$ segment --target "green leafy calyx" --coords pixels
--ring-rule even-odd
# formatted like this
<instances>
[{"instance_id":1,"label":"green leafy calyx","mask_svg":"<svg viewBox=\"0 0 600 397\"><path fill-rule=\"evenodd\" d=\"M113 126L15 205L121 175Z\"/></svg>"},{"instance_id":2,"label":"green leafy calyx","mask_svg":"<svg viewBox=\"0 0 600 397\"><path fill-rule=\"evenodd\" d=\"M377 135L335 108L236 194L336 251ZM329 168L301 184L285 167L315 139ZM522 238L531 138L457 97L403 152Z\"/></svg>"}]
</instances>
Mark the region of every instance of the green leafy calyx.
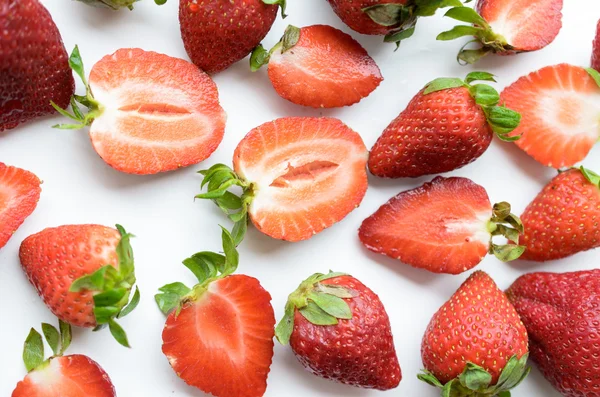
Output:
<instances>
[{"instance_id":1,"label":"green leafy calyx","mask_svg":"<svg viewBox=\"0 0 600 397\"><path fill-rule=\"evenodd\" d=\"M39 332L32 328L24 343L23 358L27 371L30 372L42 368L48 364L52 358L62 356L71 343L71 329L70 325L59 320L59 327L58 331L54 326L46 323L42 323L42 331L47 342L53 352L53 356L45 360L43 339Z\"/></svg>"},{"instance_id":2,"label":"green leafy calyx","mask_svg":"<svg viewBox=\"0 0 600 397\"><path fill-rule=\"evenodd\" d=\"M457 78L439 78L429 83L424 90L424 95L443 90L461 87L468 89L470 94L483 111L490 126L499 139L510 142L518 140L521 135L511 136L509 134L519 126L521 119L521 115L517 112L503 106L499 106L500 96L498 92L492 87L486 84L470 84L476 81L488 81L495 82L494 75L486 72L473 72L468 74L464 80Z\"/></svg>"},{"instance_id":3,"label":"green leafy calyx","mask_svg":"<svg viewBox=\"0 0 600 397\"><path fill-rule=\"evenodd\" d=\"M600 189L600 175L582 166L579 169L586 179L591 183L599 187Z\"/></svg>"},{"instance_id":4,"label":"green leafy calyx","mask_svg":"<svg viewBox=\"0 0 600 397\"><path fill-rule=\"evenodd\" d=\"M199 199L208 199L213 201L227 216L234 224L231 234L232 235L236 246L242 241L247 230L248 218L248 208L254 197L255 189L255 185L246 181L240 177L229 167L223 164L217 164L206 170L199 171L204 177L201 185L201 189L206 187L207 191L198 195L194 196ZM240 196L228 191L235 186L241 188L242 192Z\"/></svg>"},{"instance_id":5,"label":"green leafy calyx","mask_svg":"<svg viewBox=\"0 0 600 397\"><path fill-rule=\"evenodd\" d=\"M494 205L493 210L493 216L488 224L488 229L492 236L503 236L510 242L502 245L491 243L489 252L494 255L503 262L507 262L518 259L524 252L526 247L518 244L521 235L524 231L524 227L519 217L511 213L511 205L505 201Z\"/></svg>"},{"instance_id":6,"label":"green leafy calyx","mask_svg":"<svg viewBox=\"0 0 600 397\"><path fill-rule=\"evenodd\" d=\"M268 63L272 54L276 51L280 50L282 54L293 48L299 41L301 33L301 29L291 25L289 25L286 29L280 41L269 51L268 51L260 44L252 51L250 59L250 65L251 71L255 72Z\"/></svg>"},{"instance_id":7,"label":"green leafy calyx","mask_svg":"<svg viewBox=\"0 0 600 397\"><path fill-rule=\"evenodd\" d=\"M111 333L122 346L129 347L126 334L116 320L124 317L133 311L140 301L140 294L137 287L130 301L131 290L136 281L133 252L130 242L132 235L126 232L122 226L116 225L121 237L116 249L118 260L117 268L110 264L105 265L93 273L79 278L72 283L69 290L72 292L89 291L93 292L94 308L94 313L97 325L96 331L108 326Z\"/></svg>"},{"instance_id":8,"label":"green leafy calyx","mask_svg":"<svg viewBox=\"0 0 600 397\"><path fill-rule=\"evenodd\" d=\"M390 32L385 36L384 41L395 43L398 47L402 40L406 39L412 36L415 30L418 17L433 16L438 9L454 6L462 6L461 0L411 0L407 4L393 3L378 4L361 9L375 22L382 26L391 28Z\"/></svg>"},{"instance_id":9,"label":"green leafy calyx","mask_svg":"<svg viewBox=\"0 0 600 397\"><path fill-rule=\"evenodd\" d=\"M276 327L275 334L280 343L284 344L288 344L293 330L295 310L298 309L299 313L311 323L317 325L337 325L340 320L347 320L352 318L352 313L348 303L343 299L349 299L353 298L357 295L353 290L340 286L328 284L323 284L322 281L336 277L346 275L342 273L331 272L327 274L316 273L301 283L297 290L290 294L286 304L284 316Z\"/></svg>"},{"instance_id":10,"label":"green leafy calyx","mask_svg":"<svg viewBox=\"0 0 600 397\"><path fill-rule=\"evenodd\" d=\"M85 72L83 62L78 47L76 45L69 58L69 65L74 72L79 76L85 86L86 92L86 96L73 95L70 102L72 113L66 110L61 108L55 103L51 101L51 105L62 115L76 122L73 124L59 124L54 126L54 128L65 129L79 129L91 124L95 118L99 117L103 112L103 108L101 104L95 100L90 87L85 76ZM81 105L89 110L85 115L79 106Z\"/></svg>"},{"instance_id":11,"label":"green leafy calyx","mask_svg":"<svg viewBox=\"0 0 600 397\"><path fill-rule=\"evenodd\" d=\"M448 31L442 32L437 36L437 40L448 41L467 36L475 36L474 40L468 42L459 52L457 59L461 64L473 64L490 53L500 53L515 50L504 37L494 32L488 22L472 8L459 5L448 10L445 16L462 22L466 22L473 25L459 25ZM480 44L476 48L466 49L471 43L476 43Z\"/></svg>"},{"instance_id":12,"label":"green leafy calyx","mask_svg":"<svg viewBox=\"0 0 600 397\"><path fill-rule=\"evenodd\" d=\"M140 0L77 0L94 7L106 8L114 10L118 10L122 8L128 8L129 10L133 10L133 4Z\"/></svg>"},{"instance_id":13,"label":"green leafy calyx","mask_svg":"<svg viewBox=\"0 0 600 397\"><path fill-rule=\"evenodd\" d=\"M239 263L239 255L233 238L227 229L222 227L222 234L223 254L206 251L197 253L184 260L183 264L195 275L198 280L198 284L191 288L179 282L168 284L160 288L159 293L155 295L155 300L159 308L164 314L169 314L172 310L177 310L177 315L185 303L196 300L203 295L210 283L216 280L224 278L235 272Z\"/></svg>"},{"instance_id":14,"label":"green leafy calyx","mask_svg":"<svg viewBox=\"0 0 600 397\"><path fill-rule=\"evenodd\" d=\"M443 385L431 372L424 370L418 375L418 379L441 390L441 396L446 397L491 397L495 396L504 397L510 397L510 391L517 386L526 378L529 373L531 368L526 366L528 358L527 353L519 359L516 355L511 357L502 371L497 383L491 386L492 375L483 368L475 364L468 362L463 371L457 378L451 380Z\"/></svg>"}]
</instances>

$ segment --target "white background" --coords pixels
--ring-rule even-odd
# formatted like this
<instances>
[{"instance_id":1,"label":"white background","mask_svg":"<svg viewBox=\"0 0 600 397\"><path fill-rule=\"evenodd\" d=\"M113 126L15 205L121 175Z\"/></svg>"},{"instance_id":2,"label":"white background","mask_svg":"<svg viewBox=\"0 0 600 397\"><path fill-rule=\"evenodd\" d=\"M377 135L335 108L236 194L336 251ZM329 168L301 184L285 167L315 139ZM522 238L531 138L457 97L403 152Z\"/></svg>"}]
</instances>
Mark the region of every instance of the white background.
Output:
<instances>
[{"instance_id":1,"label":"white background","mask_svg":"<svg viewBox=\"0 0 600 397\"><path fill-rule=\"evenodd\" d=\"M119 396L203 396L201 392L185 385L173 372L161 351L161 333L165 318L154 304L153 295L166 282L180 281L193 285L194 277L179 262L196 251L220 249L219 223L229 224L212 203L192 200L199 191L200 177L195 172L218 162L230 163L234 147L250 129L280 116L337 116L362 135L369 149L383 130L424 84L436 77L463 76L474 68L458 66L454 57L462 42L435 42L436 34L454 24L440 16L420 20L416 36L403 44L397 53L379 37L362 36L351 31L337 18L325 0L290 0L286 22L279 17L264 42L269 48L276 42L289 22L297 26L321 23L330 24L351 34L365 46L381 68L385 81L371 96L351 108L324 111L307 109L289 103L275 95L264 70L252 74L245 60L215 77L228 118L225 140L211 158L199 165L155 176L134 176L117 172L106 165L93 150L86 131L62 131L49 128L61 118L44 118L0 135L0 161L33 171L45 182L38 208L0 252L0 339L3 345L0 357L0 396L8 396L26 372L21 360L22 343L31 327L55 321L25 277L18 262L18 248L24 237L50 226L77 223L121 224L137 236L133 242L142 301L136 312L122 321L133 347L130 351L119 346L106 331L98 333L78 329L69 352L86 354L98 361L111 376ZM305 242L294 244L276 241L251 228L241 248L240 272L257 277L272 296L277 319L281 318L286 297L307 275L332 269L353 274L379 294L389 313L404 379L389 395L434 397L440 393L415 379L421 366L419 342L432 315L469 275L436 275L366 251L357 239L357 230L362 220L395 194L433 179L429 176L418 179L385 181L373 177L363 204L341 223ZM139 47L187 59L179 34L176 0L159 7L150 0L140 1L133 12L99 10L68 0L44 0L59 28L69 52L78 43L88 71L99 58L123 47ZM497 74L500 89L525 74L544 66L562 62L588 66L596 21L600 18L600 3L592 0L567 0L564 9L564 27L554 43L542 51L510 57L489 56L476 67ZM476 163L450 174L469 177L486 187L492 201L510 201L518 215L555 173L533 161L515 146L495 140L489 149ZM326 381L305 372L288 347L276 346L266 396L376 396L378 392L362 390ZM489 272L503 290L522 273L535 270L560 271L587 269L598 266L599 250L558 261L538 265L518 261L508 266L489 256L478 268ZM529 378L515 391L514 396L559 396L534 368ZM600 170L600 147L596 147L584 162L588 168Z\"/></svg>"}]
</instances>

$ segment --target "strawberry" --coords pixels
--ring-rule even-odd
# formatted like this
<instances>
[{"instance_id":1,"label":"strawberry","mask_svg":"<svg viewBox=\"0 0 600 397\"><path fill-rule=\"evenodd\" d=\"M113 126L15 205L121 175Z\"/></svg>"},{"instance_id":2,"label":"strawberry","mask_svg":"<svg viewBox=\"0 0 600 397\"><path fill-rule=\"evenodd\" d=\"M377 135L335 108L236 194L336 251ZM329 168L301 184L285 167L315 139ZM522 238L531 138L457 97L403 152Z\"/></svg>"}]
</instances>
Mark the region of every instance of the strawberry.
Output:
<instances>
[{"instance_id":1,"label":"strawberry","mask_svg":"<svg viewBox=\"0 0 600 397\"><path fill-rule=\"evenodd\" d=\"M67 225L54 228L49 228L27 238L22 243L20 249L20 261L28 278L52 313L66 323L81 327L101 329L108 325L111 333L120 344L129 347L126 334L116 320L127 315L137 306L140 296L137 288L130 303L130 294L135 281L133 254L130 244L131 236L119 225L114 229L98 225Z\"/></svg>"},{"instance_id":2,"label":"strawberry","mask_svg":"<svg viewBox=\"0 0 600 397\"><path fill-rule=\"evenodd\" d=\"M473 25L460 25L438 35L437 39L446 41L466 36L475 36L475 41L480 43L479 48L471 49L465 49L468 43L459 51L458 60L467 63L474 63L483 57L491 53L502 55L512 55L517 53L540 50L554 41L562 27L562 16L563 0L478 0L476 10L463 6L452 8L444 15L462 22L472 23Z\"/></svg>"},{"instance_id":3,"label":"strawberry","mask_svg":"<svg viewBox=\"0 0 600 397\"><path fill-rule=\"evenodd\" d=\"M268 32L276 19L278 8L281 8L282 17L285 17L286 0L234 0L222 1L180 0L179 7L179 18L183 42L187 53L193 63L206 72L212 74L226 69L233 64L247 56L261 42Z\"/></svg>"},{"instance_id":4,"label":"strawberry","mask_svg":"<svg viewBox=\"0 0 600 397\"><path fill-rule=\"evenodd\" d=\"M464 166L476 160L488 149L494 133L502 140L511 141L519 138L507 136L520 122L520 114L502 106L498 106L499 96L495 89L485 84L470 84L477 80L495 81L493 75L482 72L472 72L463 80L455 78L440 78L431 82L413 98L407 107L384 131L371 150L368 164L371 172L377 176L389 178L414 177L451 171Z\"/></svg>"},{"instance_id":5,"label":"strawberry","mask_svg":"<svg viewBox=\"0 0 600 397\"><path fill-rule=\"evenodd\" d=\"M592 68L598 71L600 71L600 21L599 21L597 26L596 35L593 44L592 64Z\"/></svg>"},{"instance_id":6,"label":"strawberry","mask_svg":"<svg viewBox=\"0 0 600 397\"><path fill-rule=\"evenodd\" d=\"M59 31L46 8L37 0L3 0L0 4L0 62L0 131L11 129L29 120L56 112L50 104L51 99L61 107L68 106L70 98L75 89L75 83L67 60L68 56L63 44Z\"/></svg>"},{"instance_id":7,"label":"strawberry","mask_svg":"<svg viewBox=\"0 0 600 397\"><path fill-rule=\"evenodd\" d=\"M571 169L561 173L549 182L525 210L521 218L525 227L525 231L522 240L527 249L522 259L537 261L546 261L564 258L580 252L600 247L600 229L597 224L600 217L600 176L591 171L581 167L581 169Z\"/></svg>"},{"instance_id":8,"label":"strawberry","mask_svg":"<svg viewBox=\"0 0 600 397\"><path fill-rule=\"evenodd\" d=\"M23 356L28 373L24 380L20 381L13 392L11 397L116 397L116 392L107 374L96 362L84 355L63 355L71 342L71 329L69 325L59 320L59 327L60 331L50 324L42 323L43 333L54 354L48 359L44 361L44 344L41 336L36 330L32 328L25 342Z\"/></svg>"},{"instance_id":9,"label":"strawberry","mask_svg":"<svg viewBox=\"0 0 600 397\"><path fill-rule=\"evenodd\" d=\"M528 357L528 341L527 332L517 313L506 296L486 273L477 270L461 286L458 290L438 311L433 317L424 335L421 348L422 359L425 370L418 376L420 380L442 389L442 396L510 396L509 390L517 386L529 373L530 368L525 368Z\"/></svg>"},{"instance_id":10,"label":"strawberry","mask_svg":"<svg viewBox=\"0 0 600 397\"><path fill-rule=\"evenodd\" d=\"M268 62L268 75L277 93L282 97L296 104L317 108L328 108L348 106L358 102L376 89L383 79L377 65L362 46L349 35L328 25L316 25L300 28L289 25L282 39L269 53L260 45L253 51L250 62L253 72Z\"/></svg>"},{"instance_id":11,"label":"strawberry","mask_svg":"<svg viewBox=\"0 0 600 397\"><path fill-rule=\"evenodd\" d=\"M340 221L360 204L366 192L367 186L366 162L367 150L360 136L339 120L331 118L288 117L266 123L250 131L234 151L233 170L222 164L217 164L207 170L201 172L204 176L202 187L207 186L207 192L195 197L213 200L235 224L233 232L236 243L240 242L245 234L248 215L259 231L274 238L290 241L298 241L307 239ZM232 186L238 186L244 189L240 198L227 190Z\"/></svg>"},{"instance_id":12,"label":"strawberry","mask_svg":"<svg viewBox=\"0 0 600 397\"><path fill-rule=\"evenodd\" d=\"M168 316L162 335L163 343L162 350L176 373L188 384L217 397L258 397L264 395L267 385L267 378L272 360L274 345L273 341L275 320L270 294L262 288L257 279L244 275L232 275L238 266L239 256L232 237L224 228L222 234L224 255L211 252L200 252L182 262L197 276L199 283L191 289L181 283L166 284L155 297L158 307Z\"/></svg>"},{"instance_id":13,"label":"strawberry","mask_svg":"<svg viewBox=\"0 0 600 397\"><path fill-rule=\"evenodd\" d=\"M28 216L32 214L35 209L40 198L41 190L41 182L37 176L30 172L16 167L6 165L0 162L0 249L5 246L14 233L22 224Z\"/></svg>"},{"instance_id":14,"label":"strawberry","mask_svg":"<svg viewBox=\"0 0 600 397\"><path fill-rule=\"evenodd\" d=\"M506 293L523 321L529 336L531 357L551 384L565 397L594 397L599 395L600 383L600 346L597 341L600 328L600 270L593 270L559 274L555 273L533 273L522 276L516 280Z\"/></svg>"},{"instance_id":15,"label":"strawberry","mask_svg":"<svg viewBox=\"0 0 600 397\"><path fill-rule=\"evenodd\" d=\"M600 95L600 74L594 70L563 64L543 68L519 79L501 93L501 102L522 114L522 122L513 134L522 136L516 142L517 146L543 165L555 168L569 167L584 159L600 136L598 126Z\"/></svg>"},{"instance_id":16,"label":"strawberry","mask_svg":"<svg viewBox=\"0 0 600 397\"><path fill-rule=\"evenodd\" d=\"M463 5L459 0L342 0L328 0L334 11L342 21L352 29L362 34L377 35L385 35L385 42L395 42L398 46L401 41L412 36L419 17L432 16L440 8Z\"/></svg>"},{"instance_id":17,"label":"strawberry","mask_svg":"<svg viewBox=\"0 0 600 397\"><path fill-rule=\"evenodd\" d=\"M89 84L86 80L79 50L76 46L68 62L86 86L86 96L75 95L72 104L73 115L55 106L64 115L78 123L56 126L65 129L76 129L90 125L90 137L95 150L108 165L120 171L133 174L151 174L173 170L195 164L209 157L216 149L223 138L226 116L219 103L217 87L210 77L188 62L165 55L138 49L121 49L101 59L91 70ZM79 108L78 103L88 108L89 112L84 115Z\"/></svg>"},{"instance_id":18,"label":"strawberry","mask_svg":"<svg viewBox=\"0 0 600 397\"><path fill-rule=\"evenodd\" d=\"M415 189L403 192L391 199L363 222L359 230L359 239L371 251L389 256L412 266L437 273L459 274L472 268L479 264L489 251L502 261L510 261L516 259L523 253L524 247L512 244L498 245L492 243L493 236L501 235L518 242L523 227L518 217L510 213L510 204L503 202L492 206L485 189L466 178L454 177L450 178L436 177L433 181Z\"/></svg>"},{"instance_id":19,"label":"strawberry","mask_svg":"<svg viewBox=\"0 0 600 397\"><path fill-rule=\"evenodd\" d=\"M402 376L395 349L389 318L382 303L376 294L354 277L340 273L325 274L316 273L301 283L297 290L290 295L285 308L285 315L276 328L276 336L283 345L290 344L292 350L298 359L307 370L320 377L356 387L383 390L395 389L400 383Z\"/></svg>"}]
</instances>

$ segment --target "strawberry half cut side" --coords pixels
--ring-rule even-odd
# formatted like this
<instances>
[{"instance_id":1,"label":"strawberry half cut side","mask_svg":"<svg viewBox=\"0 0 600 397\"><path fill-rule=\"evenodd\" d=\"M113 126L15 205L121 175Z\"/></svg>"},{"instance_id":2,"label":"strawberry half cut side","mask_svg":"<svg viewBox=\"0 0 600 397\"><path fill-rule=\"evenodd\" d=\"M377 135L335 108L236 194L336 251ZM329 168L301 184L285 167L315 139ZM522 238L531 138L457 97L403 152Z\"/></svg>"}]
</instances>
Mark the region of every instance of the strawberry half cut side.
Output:
<instances>
[{"instance_id":1,"label":"strawberry half cut side","mask_svg":"<svg viewBox=\"0 0 600 397\"><path fill-rule=\"evenodd\" d=\"M348 34L328 25L315 25L299 28L290 25L286 30L281 41L268 52L260 45L254 50L250 59L251 70L255 71L268 62L268 74L275 90L283 98L293 103L314 108L329 108L349 106L358 102L373 92L379 85L383 78L377 65L364 48Z\"/></svg>"},{"instance_id":2,"label":"strawberry half cut side","mask_svg":"<svg viewBox=\"0 0 600 397\"><path fill-rule=\"evenodd\" d=\"M477 11L469 7L461 6L452 8L444 15L462 22L470 23L473 25L459 25L448 31L441 33L436 39L446 41L468 36L474 36L473 40L467 43L458 54L458 62L471 64L491 53L505 55L542 49L555 40L562 26L562 14L563 0L479 0L477 4ZM472 49L466 49L469 44L478 43L479 47Z\"/></svg>"},{"instance_id":3,"label":"strawberry half cut side","mask_svg":"<svg viewBox=\"0 0 600 397\"><path fill-rule=\"evenodd\" d=\"M209 76L187 61L139 49L121 49L97 62L92 69L88 84L79 50L76 46L68 61L70 65L86 86L86 96L74 95L71 101L72 114L55 105L54 107L63 115L75 121L75 124L63 124L55 127L66 129L77 129L90 126L90 137L95 150L108 165L122 172L134 174L151 174L173 170L195 164L209 157L216 149L223 138L226 116L219 103L217 87ZM85 115L79 106L89 108Z\"/></svg>"},{"instance_id":4,"label":"strawberry half cut side","mask_svg":"<svg viewBox=\"0 0 600 397\"><path fill-rule=\"evenodd\" d=\"M399 260L414 267L421 268L437 273L459 274L478 265L489 252L502 261L511 261L521 256L526 248L513 244L499 245L492 243L493 236L501 235L514 242L519 242L519 234L523 232L523 227L518 217L511 213L510 203L502 202L492 206L485 189L466 178L454 177L450 178L436 177L433 181L415 189L403 192L394 197L363 222L359 230L359 238L366 248L374 252L383 254Z\"/></svg>"},{"instance_id":5,"label":"strawberry half cut side","mask_svg":"<svg viewBox=\"0 0 600 397\"><path fill-rule=\"evenodd\" d=\"M48 344L53 352L53 356L44 361L44 345L41 334L32 328L24 344L23 358L29 374L23 380L19 382L13 392L11 397L116 397L116 392L107 374L97 363L86 356L80 355L63 355L71 342L71 326L59 320L59 330L47 323L42 323L42 330Z\"/></svg>"},{"instance_id":6,"label":"strawberry half cut side","mask_svg":"<svg viewBox=\"0 0 600 397\"><path fill-rule=\"evenodd\" d=\"M522 136L515 144L543 165L555 168L570 167L581 161L586 157L600 137L600 72L566 64L560 64L543 68L519 79L501 93L501 102L522 115L521 123L511 134Z\"/></svg>"},{"instance_id":7,"label":"strawberry half cut side","mask_svg":"<svg viewBox=\"0 0 600 397\"><path fill-rule=\"evenodd\" d=\"M14 233L23 223L28 216L32 214L36 207L41 195L41 182L39 178L31 172L15 167L6 165L0 162L0 249L5 246Z\"/></svg>"},{"instance_id":8,"label":"strawberry half cut side","mask_svg":"<svg viewBox=\"0 0 600 397\"><path fill-rule=\"evenodd\" d=\"M197 194L196 198L213 200L235 224L232 233L237 244L241 241L246 231L248 215L259 231L274 238L289 241L298 241L307 239L340 221L360 204L366 192L367 186L366 164L368 152L360 135L338 120L331 118L314 118L288 117L266 123L249 132L234 151L233 169L221 163L199 173L204 175L201 187L207 187L207 193ZM243 190L240 197L228 190L235 185Z\"/></svg>"},{"instance_id":9,"label":"strawberry half cut side","mask_svg":"<svg viewBox=\"0 0 600 397\"><path fill-rule=\"evenodd\" d=\"M168 316L162 336L163 342L162 350L176 374L188 384L217 397L261 397L265 392L273 355L275 318L270 295L255 278L244 275L231 275L238 267L239 255L229 231L222 229L224 255L211 252L200 252L182 262L195 274L199 283L191 289L181 283L171 283L161 288L155 298L160 310Z\"/></svg>"}]
</instances>

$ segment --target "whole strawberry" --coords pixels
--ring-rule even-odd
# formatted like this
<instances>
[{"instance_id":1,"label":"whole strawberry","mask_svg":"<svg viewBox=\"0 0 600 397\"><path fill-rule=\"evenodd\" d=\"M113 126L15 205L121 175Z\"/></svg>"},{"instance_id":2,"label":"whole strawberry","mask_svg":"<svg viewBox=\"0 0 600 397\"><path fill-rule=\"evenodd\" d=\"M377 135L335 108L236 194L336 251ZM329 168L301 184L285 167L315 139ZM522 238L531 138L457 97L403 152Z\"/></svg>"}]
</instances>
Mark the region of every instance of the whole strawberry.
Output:
<instances>
[{"instance_id":1,"label":"whole strawberry","mask_svg":"<svg viewBox=\"0 0 600 397\"><path fill-rule=\"evenodd\" d=\"M373 175L388 178L415 177L452 171L473 162L485 152L490 145L494 132L501 140L514 141L519 137L507 137L520 123L520 114L499 105L499 95L495 89L485 84L470 84L477 80L495 81L492 74L481 72L472 72L463 80L456 78L442 78L434 80L415 96L404 111L386 128L371 150L368 166Z\"/></svg>"},{"instance_id":2,"label":"whole strawberry","mask_svg":"<svg viewBox=\"0 0 600 397\"><path fill-rule=\"evenodd\" d=\"M58 227L46 229L25 239L21 244L19 256L24 271L42 299L55 316L68 324L98 330L108 326L112 334L120 344L129 347L126 334L116 320L129 314L136 306L140 297L137 288L130 303L130 294L135 281L133 254L130 244L131 236L118 224L115 229L98 225L66 225Z\"/></svg>"},{"instance_id":3,"label":"whole strawberry","mask_svg":"<svg viewBox=\"0 0 600 397\"><path fill-rule=\"evenodd\" d=\"M522 259L537 261L546 261L564 258L580 252L600 247L600 229L597 224L600 217L600 176L582 167L578 169L571 169L561 173L550 182L527 207L521 217L525 230L521 243L527 247Z\"/></svg>"},{"instance_id":4,"label":"whole strawberry","mask_svg":"<svg viewBox=\"0 0 600 397\"><path fill-rule=\"evenodd\" d=\"M49 102L53 101L63 107L68 105L75 88L73 76L67 61L68 57L59 32L50 14L38 0L2 0L0 6L0 131L14 128L20 124L35 118L56 112Z\"/></svg>"},{"instance_id":5,"label":"whole strawberry","mask_svg":"<svg viewBox=\"0 0 600 397\"><path fill-rule=\"evenodd\" d=\"M221 71L247 56L262 40L269 31L276 18L278 8L281 7L282 15L285 15L285 0L222 0L212 1L190 0L180 0L179 15L182 39L188 55L194 64L208 73L216 73Z\"/></svg>"},{"instance_id":6,"label":"whole strawberry","mask_svg":"<svg viewBox=\"0 0 600 397\"><path fill-rule=\"evenodd\" d=\"M44 361L44 345L42 337L39 332L32 328L24 344L23 357L28 373L26 377L18 383L11 396L18 397L116 397L116 391L107 374L96 362L86 356L77 354L64 356L64 353L71 343L72 334L70 325L59 320L59 330L47 323L42 323L42 330L48 344L52 350L53 356Z\"/></svg>"},{"instance_id":7,"label":"whole strawberry","mask_svg":"<svg viewBox=\"0 0 600 397\"><path fill-rule=\"evenodd\" d=\"M597 339L600 332L600 270L593 270L559 274L555 273L533 273L522 276L516 280L506 293L523 321L529 335L531 356L550 383L566 397L600 397L600 346Z\"/></svg>"},{"instance_id":8,"label":"whole strawberry","mask_svg":"<svg viewBox=\"0 0 600 397\"><path fill-rule=\"evenodd\" d=\"M597 26L596 35L593 44L593 50L591 64L592 62L592 68L598 71L600 71L600 22L599 20Z\"/></svg>"},{"instance_id":9,"label":"whole strawberry","mask_svg":"<svg viewBox=\"0 0 600 397\"><path fill-rule=\"evenodd\" d=\"M276 335L281 344L285 345L289 343L295 355L307 370L318 376L357 387L382 390L397 388L402 378L393 340L389 319L384 307L376 294L354 277L339 273L313 275L300 284L299 288L290 295L285 310L285 315L276 328Z\"/></svg>"},{"instance_id":10,"label":"whole strawberry","mask_svg":"<svg viewBox=\"0 0 600 397\"><path fill-rule=\"evenodd\" d=\"M419 379L442 390L442 396L508 396L507 392L521 382L527 375L530 370L526 366L528 355L528 341L527 332L517 313L506 296L486 273L477 271L468 278L451 298L438 311L431 320L423 338L421 352L425 371L419 375Z\"/></svg>"}]
</instances>

